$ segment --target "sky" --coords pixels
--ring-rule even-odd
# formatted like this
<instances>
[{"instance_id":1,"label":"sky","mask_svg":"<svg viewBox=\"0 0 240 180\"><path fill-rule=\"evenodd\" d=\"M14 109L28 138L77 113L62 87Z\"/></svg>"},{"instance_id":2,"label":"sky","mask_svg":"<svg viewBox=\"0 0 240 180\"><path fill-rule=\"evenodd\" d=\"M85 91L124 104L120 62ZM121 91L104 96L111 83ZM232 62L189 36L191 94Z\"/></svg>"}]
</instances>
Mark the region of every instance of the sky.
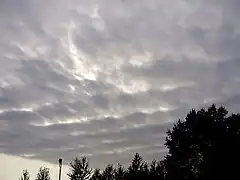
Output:
<instances>
[{"instance_id":1,"label":"sky","mask_svg":"<svg viewBox=\"0 0 240 180\"><path fill-rule=\"evenodd\" d=\"M0 151L0 168L5 170L0 173L0 180L12 180L19 177L23 169L28 169L34 178L39 166L50 166L53 180L57 179L57 158L64 157L64 175L68 170L67 164L75 157L86 156L90 161L90 167L103 167L109 163L117 163L128 164L133 154L137 151L147 161L154 159L162 159L167 150L164 146L165 132L179 118L183 118L191 108L205 107L213 103L224 105L232 112L240 112L240 50L240 20L240 0L103 0L0 0Z\"/></svg>"}]
</instances>

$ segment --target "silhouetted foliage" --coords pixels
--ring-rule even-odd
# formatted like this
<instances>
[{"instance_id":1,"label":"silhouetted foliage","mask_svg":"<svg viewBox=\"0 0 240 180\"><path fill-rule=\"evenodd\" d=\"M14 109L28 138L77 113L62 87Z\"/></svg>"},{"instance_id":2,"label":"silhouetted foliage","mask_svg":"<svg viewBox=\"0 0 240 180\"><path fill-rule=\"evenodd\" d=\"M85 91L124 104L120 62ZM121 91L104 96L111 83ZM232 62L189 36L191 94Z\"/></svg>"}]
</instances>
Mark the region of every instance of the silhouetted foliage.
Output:
<instances>
[{"instance_id":1,"label":"silhouetted foliage","mask_svg":"<svg viewBox=\"0 0 240 180\"><path fill-rule=\"evenodd\" d=\"M147 164L137 152L132 160L132 162L128 168L128 172L127 179L146 179L148 176L148 166Z\"/></svg>"},{"instance_id":2,"label":"silhouetted foliage","mask_svg":"<svg viewBox=\"0 0 240 180\"><path fill-rule=\"evenodd\" d=\"M49 170L50 169L45 167L43 168L41 167L38 172L37 175L36 180L51 180Z\"/></svg>"},{"instance_id":3,"label":"silhouetted foliage","mask_svg":"<svg viewBox=\"0 0 240 180\"><path fill-rule=\"evenodd\" d=\"M217 108L213 105L206 110L202 109L198 111L192 110L189 112L184 121L180 120L174 124L172 130L167 131L167 136L165 145L169 148L169 154L165 157L166 179L175 180L188 179L194 180L217 179L219 178L228 179L232 177L239 179L240 175L239 174L237 165L240 160L240 115L232 115L227 117L228 112L224 107Z\"/></svg>"},{"instance_id":4,"label":"silhouetted foliage","mask_svg":"<svg viewBox=\"0 0 240 180\"><path fill-rule=\"evenodd\" d=\"M30 175L28 171L27 170L23 170L23 173L21 177L20 176L20 180L29 180L30 179Z\"/></svg>"},{"instance_id":5,"label":"silhouetted foliage","mask_svg":"<svg viewBox=\"0 0 240 180\"><path fill-rule=\"evenodd\" d=\"M165 175L164 169L164 165L162 161L157 162L156 160L153 160L150 165L149 170L149 179L154 180L163 180L164 178L164 173Z\"/></svg>"},{"instance_id":6,"label":"silhouetted foliage","mask_svg":"<svg viewBox=\"0 0 240 180\"><path fill-rule=\"evenodd\" d=\"M100 168L99 170L98 168L94 170L92 175L90 179L91 180L101 180L102 176L101 171L100 173Z\"/></svg>"},{"instance_id":7,"label":"silhouetted foliage","mask_svg":"<svg viewBox=\"0 0 240 180\"><path fill-rule=\"evenodd\" d=\"M85 158L87 157L84 157L80 159L79 158L75 158L70 164L70 173L67 174L70 180L86 180L90 178L92 171L91 167L90 169L89 166L89 161Z\"/></svg>"},{"instance_id":8,"label":"silhouetted foliage","mask_svg":"<svg viewBox=\"0 0 240 180\"><path fill-rule=\"evenodd\" d=\"M115 180L124 180L126 176L127 173L123 166L120 164L118 164L118 166L115 170L115 175L114 173Z\"/></svg>"},{"instance_id":9,"label":"silhouetted foliage","mask_svg":"<svg viewBox=\"0 0 240 180\"><path fill-rule=\"evenodd\" d=\"M132 160L132 163L130 165L128 169L130 173L139 172L143 167L144 163L142 158L137 152Z\"/></svg>"},{"instance_id":10,"label":"silhouetted foliage","mask_svg":"<svg viewBox=\"0 0 240 180\"><path fill-rule=\"evenodd\" d=\"M114 180L115 178L115 170L113 166L114 165L107 165L107 166L102 173L101 178L101 180Z\"/></svg>"}]
</instances>

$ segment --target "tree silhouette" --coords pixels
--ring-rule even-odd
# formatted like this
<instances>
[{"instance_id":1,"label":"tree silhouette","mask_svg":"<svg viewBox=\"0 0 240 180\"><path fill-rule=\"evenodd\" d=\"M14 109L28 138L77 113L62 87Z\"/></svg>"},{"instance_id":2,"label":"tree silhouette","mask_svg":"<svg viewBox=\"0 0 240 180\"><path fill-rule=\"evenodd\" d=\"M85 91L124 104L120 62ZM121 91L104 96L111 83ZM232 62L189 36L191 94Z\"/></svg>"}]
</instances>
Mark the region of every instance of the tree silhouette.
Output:
<instances>
[{"instance_id":1,"label":"tree silhouette","mask_svg":"<svg viewBox=\"0 0 240 180\"><path fill-rule=\"evenodd\" d=\"M118 166L115 170L115 175L114 173L115 180L124 180L126 176L127 173L123 166L120 164L118 164Z\"/></svg>"},{"instance_id":2,"label":"tree silhouette","mask_svg":"<svg viewBox=\"0 0 240 180\"><path fill-rule=\"evenodd\" d=\"M222 107L216 108L214 104L206 110L202 109L198 111L192 110L188 113L184 121L180 120L175 123L172 129L167 131L166 143L164 144L168 147L169 151L163 162L166 169L166 179L175 180L189 179L194 180L212 179L223 178L228 179L231 177L238 179L240 176L238 172L237 165L240 159L240 115L232 115L227 117L228 111Z\"/></svg>"},{"instance_id":3,"label":"tree silhouette","mask_svg":"<svg viewBox=\"0 0 240 180\"><path fill-rule=\"evenodd\" d=\"M133 157L132 162L128 168L128 174L127 179L146 179L148 176L148 166L147 164L137 152L134 156L134 159Z\"/></svg>"},{"instance_id":4,"label":"tree silhouette","mask_svg":"<svg viewBox=\"0 0 240 180\"><path fill-rule=\"evenodd\" d=\"M133 160L132 158L132 162L129 167L129 169L128 167L129 172L139 172L142 168L143 170L143 167L145 163L142 158L137 152L134 156Z\"/></svg>"},{"instance_id":5,"label":"tree silhouette","mask_svg":"<svg viewBox=\"0 0 240 180\"><path fill-rule=\"evenodd\" d=\"M102 175L100 171L101 170L97 168L97 169L94 170L92 175L90 179L91 180L101 180L102 179Z\"/></svg>"},{"instance_id":6,"label":"tree silhouette","mask_svg":"<svg viewBox=\"0 0 240 180\"><path fill-rule=\"evenodd\" d=\"M114 180L115 178L115 170L113 166L114 165L107 165L107 166L102 173L101 178L101 180Z\"/></svg>"},{"instance_id":7,"label":"tree silhouette","mask_svg":"<svg viewBox=\"0 0 240 180\"><path fill-rule=\"evenodd\" d=\"M92 171L91 167L90 169L89 166L89 161L85 158L87 157L84 157L80 159L79 158L75 158L70 164L70 173L67 174L70 180L86 180L90 178Z\"/></svg>"},{"instance_id":8,"label":"tree silhouette","mask_svg":"<svg viewBox=\"0 0 240 180\"><path fill-rule=\"evenodd\" d=\"M23 173L21 177L20 176L20 180L29 180L30 179L30 175L28 171L29 170L23 170Z\"/></svg>"},{"instance_id":9,"label":"tree silhouette","mask_svg":"<svg viewBox=\"0 0 240 180\"><path fill-rule=\"evenodd\" d=\"M149 179L154 180L164 180L164 176L165 178L164 173L165 175L164 170L164 165L162 161L157 162L156 160L153 160L150 165L149 172Z\"/></svg>"},{"instance_id":10,"label":"tree silhouette","mask_svg":"<svg viewBox=\"0 0 240 180\"><path fill-rule=\"evenodd\" d=\"M41 167L38 172L37 175L36 180L51 180L49 170L50 169L45 167L43 168Z\"/></svg>"}]
</instances>

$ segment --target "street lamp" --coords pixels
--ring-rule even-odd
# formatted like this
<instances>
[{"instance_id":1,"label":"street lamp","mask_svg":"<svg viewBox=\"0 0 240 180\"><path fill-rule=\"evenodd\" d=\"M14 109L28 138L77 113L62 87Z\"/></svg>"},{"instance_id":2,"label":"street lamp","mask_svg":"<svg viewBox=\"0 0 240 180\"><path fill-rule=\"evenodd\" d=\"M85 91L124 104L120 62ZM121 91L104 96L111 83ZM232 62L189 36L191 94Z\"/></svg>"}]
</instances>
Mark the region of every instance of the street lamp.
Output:
<instances>
[{"instance_id":1,"label":"street lamp","mask_svg":"<svg viewBox=\"0 0 240 180\"><path fill-rule=\"evenodd\" d=\"M59 180L61 180L61 175L62 163L63 159L61 158L60 157L58 161L59 165Z\"/></svg>"}]
</instances>

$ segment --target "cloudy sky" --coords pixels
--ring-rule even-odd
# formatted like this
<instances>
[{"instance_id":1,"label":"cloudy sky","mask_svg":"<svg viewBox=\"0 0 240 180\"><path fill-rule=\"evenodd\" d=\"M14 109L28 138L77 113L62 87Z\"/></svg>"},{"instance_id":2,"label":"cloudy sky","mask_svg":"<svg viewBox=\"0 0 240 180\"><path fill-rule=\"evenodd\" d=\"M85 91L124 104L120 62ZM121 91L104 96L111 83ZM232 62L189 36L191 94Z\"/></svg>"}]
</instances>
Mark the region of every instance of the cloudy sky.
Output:
<instances>
[{"instance_id":1,"label":"cloudy sky","mask_svg":"<svg viewBox=\"0 0 240 180\"><path fill-rule=\"evenodd\" d=\"M240 0L55 0L0 0L0 160L5 162L0 165L0 169L4 168L4 172L0 171L0 180L8 180L16 179L24 167L32 170L33 177L36 169L43 163L52 168L53 174L57 172L55 163L59 157L63 157L66 164L75 156L87 156L90 160L92 167L101 167L108 163L128 163L133 153L138 151L147 161L154 158L161 159L166 151L163 145L165 132L177 118L184 116L190 108L201 107L214 103L226 105L231 111L240 111L240 48L240 20ZM57 175L53 175L53 179L57 179Z\"/></svg>"}]
</instances>

